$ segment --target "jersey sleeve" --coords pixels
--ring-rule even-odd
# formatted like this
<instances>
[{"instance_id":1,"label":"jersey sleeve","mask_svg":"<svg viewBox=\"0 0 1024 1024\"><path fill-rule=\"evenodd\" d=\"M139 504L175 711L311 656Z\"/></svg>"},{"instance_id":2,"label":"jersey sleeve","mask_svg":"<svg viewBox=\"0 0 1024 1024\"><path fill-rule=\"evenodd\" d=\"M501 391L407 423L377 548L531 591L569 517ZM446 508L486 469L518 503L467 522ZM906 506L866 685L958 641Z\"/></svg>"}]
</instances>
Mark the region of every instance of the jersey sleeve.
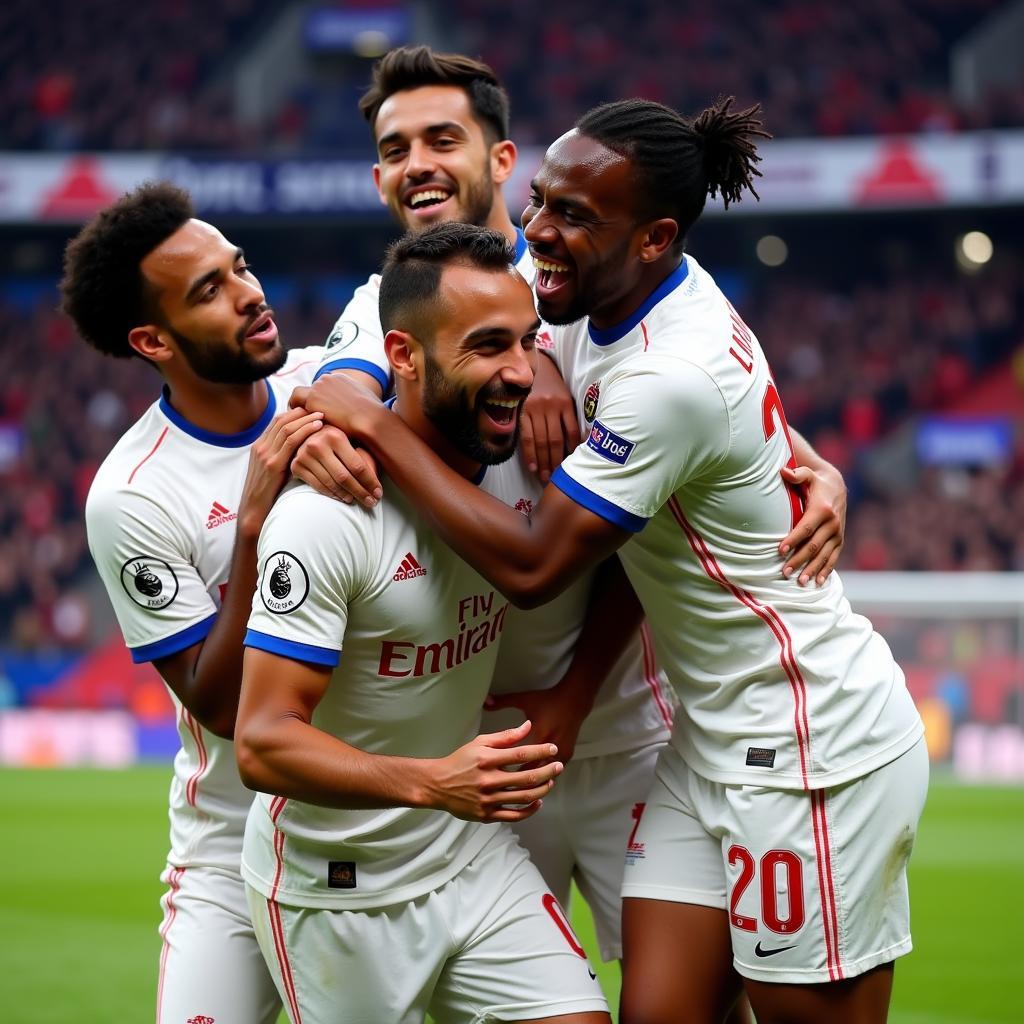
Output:
<instances>
[{"instance_id":1,"label":"jersey sleeve","mask_svg":"<svg viewBox=\"0 0 1024 1024\"><path fill-rule=\"evenodd\" d=\"M297 660L333 667L339 662L351 598L365 586L371 567L372 552L380 550L379 538L374 537L375 512L345 505L301 485L286 493L274 506L261 532L258 551L259 576L244 645Z\"/></svg>"},{"instance_id":2,"label":"jersey sleeve","mask_svg":"<svg viewBox=\"0 0 1024 1024\"><path fill-rule=\"evenodd\" d=\"M378 305L380 280L379 275L373 275L366 283L358 288L335 324L324 346L323 357L314 379L339 369L354 369L367 373L378 381L385 396L391 389L391 371L385 352Z\"/></svg>"},{"instance_id":3,"label":"jersey sleeve","mask_svg":"<svg viewBox=\"0 0 1024 1024\"><path fill-rule=\"evenodd\" d=\"M732 440L728 407L715 381L702 369L682 359L646 356L623 364L603 381L599 406L588 437L570 454L552 476L552 482L570 498L607 520L631 532L639 532L678 488L710 469L727 455Z\"/></svg>"},{"instance_id":4,"label":"jersey sleeve","mask_svg":"<svg viewBox=\"0 0 1024 1024\"><path fill-rule=\"evenodd\" d=\"M134 662L141 663L172 655L204 639L216 621L217 609L206 581L202 579L190 556L192 545L183 528L154 501L131 491L92 492L86 505L88 544Z\"/></svg>"}]
</instances>

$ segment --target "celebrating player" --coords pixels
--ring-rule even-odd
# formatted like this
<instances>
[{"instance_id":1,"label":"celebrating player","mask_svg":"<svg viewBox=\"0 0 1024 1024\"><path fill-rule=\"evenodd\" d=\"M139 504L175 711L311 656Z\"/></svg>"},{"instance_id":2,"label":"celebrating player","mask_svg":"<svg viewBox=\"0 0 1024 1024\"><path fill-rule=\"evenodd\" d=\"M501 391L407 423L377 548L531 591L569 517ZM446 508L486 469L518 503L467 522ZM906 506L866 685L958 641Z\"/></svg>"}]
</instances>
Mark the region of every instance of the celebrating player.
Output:
<instances>
[{"instance_id":1,"label":"celebrating player","mask_svg":"<svg viewBox=\"0 0 1024 1024\"><path fill-rule=\"evenodd\" d=\"M367 1021L418 1022L428 1010L438 1020L560 1021L566 1024L609 1024L606 1004L582 950L535 867L504 824L534 814L562 767L551 743L522 745L530 727L475 737L508 610L504 599L432 533L400 492L388 493L372 513L299 486L286 490L268 517L259 544L261 579L250 622L237 730L237 751L244 780L259 791L247 824L242 866L258 936L294 1024ZM380 289L380 310L398 390L394 407L380 410L404 423L467 483L515 453L521 405L532 383L537 318L529 288L512 266L515 255L500 233L454 223L399 243L390 251Z\"/></svg>"},{"instance_id":2,"label":"celebrating player","mask_svg":"<svg viewBox=\"0 0 1024 1024\"><path fill-rule=\"evenodd\" d=\"M646 614L660 659L681 698L673 738L659 760L656 782L627 849L625 893L623 1022L692 1020L715 1022L732 999L732 968L739 972L759 1021L882 1021L886 1016L895 959L910 949L906 869L928 781L922 726L891 653L866 620L852 613L836 576L821 587L802 588L784 575L777 542L800 514L800 499L780 473L794 458L782 403L757 339L682 243L711 193L736 202L756 172L759 121L723 100L690 122L657 103L626 101L593 109L547 151L524 216L527 238L541 270L535 285L539 308L555 336L557 357L587 428L586 440L564 461L527 519L460 480L402 425L346 380L325 377L302 400L378 453L386 470L449 544L518 604L537 605L557 593L585 568L617 550Z\"/></svg>"},{"instance_id":3,"label":"celebrating player","mask_svg":"<svg viewBox=\"0 0 1024 1024\"><path fill-rule=\"evenodd\" d=\"M620 891L624 846L651 783L657 752L669 736L674 701L663 674L657 669L648 629L638 629L634 597L627 584L617 583L618 562L604 567L596 590L591 573L536 615L511 610L492 688L494 708L515 706L534 720L533 738L554 741L566 760L574 754L542 814L514 826L547 882L564 906L574 877L593 912L603 959L621 957ZM491 68L462 55L438 54L422 46L392 50L375 65L373 83L359 104L372 130L378 158L373 174L382 200L399 223L414 233L451 220L485 225L501 233L516 249L518 271L532 284L536 272L522 232L513 226L502 191L513 170L517 152L509 136L508 98ZM380 394L389 393L392 380L378 309L379 274L357 290L332 331L319 373L349 372ZM526 461L546 471L563 452L563 436L579 437L574 408L557 404L565 388L548 359L539 362L538 378L545 382L543 407L528 415L538 396L529 398L522 428ZM808 576L823 570L837 544L841 518L831 513L832 502L842 499L842 481L806 444L800 455L819 470L825 495L807 512L808 536L821 526L815 556L793 561ZM501 475L490 473L481 487L526 512L540 497L540 484L525 475L513 480L507 468ZM334 489L330 454L316 462L317 438L305 449L297 474L324 491ZM510 712L484 716L484 727L491 732L510 723ZM589 594L595 613L583 634ZM797 479L813 479L803 469Z\"/></svg>"},{"instance_id":4,"label":"celebrating player","mask_svg":"<svg viewBox=\"0 0 1024 1024\"><path fill-rule=\"evenodd\" d=\"M166 871L156 1020L176 1024L201 1017L227 1024L273 1023L281 1007L253 934L239 870L242 836L251 795L240 782L231 743L241 675L242 640L256 580L256 543L264 518L287 476L288 465L302 441L322 429L321 416L285 408L292 386L309 382L323 350L319 347L286 353L262 291L243 254L214 227L194 218L189 196L166 183L140 187L99 214L68 246L63 284L63 306L86 341L106 355L147 359L164 378L163 395L123 436L98 471L86 505L89 544L135 662L152 661L173 694L181 740L170 793L171 844ZM371 501L377 479L365 474L362 496Z\"/></svg>"}]
</instances>

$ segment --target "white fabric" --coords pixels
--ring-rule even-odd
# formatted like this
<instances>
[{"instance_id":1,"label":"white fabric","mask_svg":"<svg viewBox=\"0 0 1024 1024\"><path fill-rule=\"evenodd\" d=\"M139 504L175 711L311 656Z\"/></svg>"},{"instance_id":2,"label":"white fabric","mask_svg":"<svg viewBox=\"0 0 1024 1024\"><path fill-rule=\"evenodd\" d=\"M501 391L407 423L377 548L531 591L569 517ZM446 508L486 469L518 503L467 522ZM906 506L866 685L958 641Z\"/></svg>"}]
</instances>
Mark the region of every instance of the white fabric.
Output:
<instances>
[{"instance_id":1,"label":"white fabric","mask_svg":"<svg viewBox=\"0 0 1024 1024\"><path fill-rule=\"evenodd\" d=\"M441 542L393 486L373 511L324 497L304 485L295 485L279 498L264 527L259 544L260 586L255 598L245 643L285 657L337 667L311 721L318 728L366 752L424 758L443 757L475 737L508 608L506 600ZM400 807L370 810L337 810L260 794L253 805L245 835L242 876L264 896L292 905L355 909L405 902L443 884L471 860L497 826L463 821L441 811ZM331 872L349 871L343 880Z\"/></svg>"},{"instance_id":2,"label":"white fabric","mask_svg":"<svg viewBox=\"0 0 1024 1024\"><path fill-rule=\"evenodd\" d=\"M595 333L586 322L550 330L563 376L575 396L585 441L568 457L552 479L570 498L636 535L619 552L651 628L659 661L681 699L673 741L696 772L717 781L802 789L831 785L863 775L907 751L922 733L922 725L888 647L866 619L852 613L837 574L821 588L783 579L777 545L794 523L790 495L778 473L792 456L764 353L706 272L688 256L683 266L623 325Z\"/></svg>"},{"instance_id":3,"label":"white fabric","mask_svg":"<svg viewBox=\"0 0 1024 1024\"><path fill-rule=\"evenodd\" d=\"M806 793L710 782L691 770L673 746L665 749L658 764L657 779L627 850L623 897L699 904L729 910L735 969L744 977L778 983L815 984L851 978L912 950L906 870L926 795L929 768L923 737L906 754L867 775L832 788Z\"/></svg>"},{"instance_id":4,"label":"white fabric","mask_svg":"<svg viewBox=\"0 0 1024 1024\"><path fill-rule=\"evenodd\" d=\"M450 1024L524 1020L589 1011L608 1011L606 1002L572 931L558 908L546 909L545 902L552 902L537 871L508 832L501 829L458 875L436 890L404 904L373 910L316 910L282 906L249 889L251 911L262 946L292 1020L308 1024L420 1024L428 1011L435 1020Z\"/></svg>"},{"instance_id":5,"label":"white fabric","mask_svg":"<svg viewBox=\"0 0 1024 1024\"><path fill-rule=\"evenodd\" d=\"M272 398L260 422L242 435L218 436L192 428L162 399L152 405L121 439L100 466L85 504L89 545L129 648L138 662L174 654L202 640L213 626L229 574L238 505L247 469L250 446L276 412L285 412L292 388L310 382L321 352L319 348L293 350L281 371L267 380ZM196 721L173 696L182 746L176 757L170 795L171 845L168 861L178 867L204 865L237 872L244 824L252 796L239 779L232 744L213 735Z\"/></svg>"}]
</instances>

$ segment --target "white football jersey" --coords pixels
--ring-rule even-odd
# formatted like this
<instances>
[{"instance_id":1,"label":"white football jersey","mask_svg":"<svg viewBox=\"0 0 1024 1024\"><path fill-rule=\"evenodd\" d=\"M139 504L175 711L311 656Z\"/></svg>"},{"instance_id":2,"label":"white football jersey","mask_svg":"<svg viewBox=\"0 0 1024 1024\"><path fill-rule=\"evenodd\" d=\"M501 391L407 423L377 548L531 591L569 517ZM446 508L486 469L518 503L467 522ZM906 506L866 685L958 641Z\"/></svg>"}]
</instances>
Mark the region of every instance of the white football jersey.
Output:
<instances>
[{"instance_id":1,"label":"white football jersey","mask_svg":"<svg viewBox=\"0 0 1024 1024\"><path fill-rule=\"evenodd\" d=\"M444 757L476 736L508 608L506 600L441 542L394 486L372 511L324 497L304 485L295 485L281 495L265 525L260 540L260 585L255 597L245 645L297 660L335 667L330 683L311 720L315 727L369 753L422 758ZM408 901L445 883L475 856L497 826L463 821L443 811L402 807L340 810L260 793L254 802L246 830L242 866L244 879L265 897L298 906L356 909Z\"/></svg>"},{"instance_id":2,"label":"white football jersey","mask_svg":"<svg viewBox=\"0 0 1024 1024\"><path fill-rule=\"evenodd\" d=\"M759 343L703 269L688 257L626 322L601 331L583 322L550 329L562 374L576 398L584 441L556 472L552 482L579 504L636 535L618 551L647 616L659 658L681 698L673 741L694 770L714 781L782 788L817 789L862 776L911 748L923 727L887 645L866 620L852 612L837 574L821 588L784 579L777 545L801 514L800 500L779 475L793 457L781 402Z\"/></svg>"},{"instance_id":3,"label":"white football jersey","mask_svg":"<svg viewBox=\"0 0 1024 1024\"><path fill-rule=\"evenodd\" d=\"M669 739L676 697L663 672L657 666L648 629L639 631L608 673L581 728L574 757L579 758L610 754ZM562 679L572 660L585 619L592 589L594 572L587 572L556 598L537 609L525 610L510 607L490 691L495 693L548 689ZM498 465L487 467L480 487L527 515L539 500L544 486L524 468L517 456ZM519 724L523 716L516 711L484 712L482 731L491 732Z\"/></svg>"},{"instance_id":4,"label":"white football jersey","mask_svg":"<svg viewBox=\"0 0 1024 1024\"><path fill-rule=\"evenodd\" d=\"M380 321L379 304L380 274L374 274L357 289L336 322L324 345L322 362L315 374L316 378L339 369L356 369L368 374L377 380L385 397L392 391L391 369L385 354L384 339ZM536 273L522 230L516 228L516 268L532 287Z\"/></svg>"},{"instance_id":5,"label":"white football jersey","mask_svg":"<svg viewBox=\"0 0 1024 1024\"><path fill-rule=\"evenodd\" d=\"M166 391L121 438L101 465L88 495L85 511L89 545L134 662L152 661L176 653L204 639L214 625L229 576L238 507L249 462L249 449L277 413L285 411L293 387L309 384L323 350L319 346L291 351L283 369L267 380L269 399L265 412L249 430L233 435L215 434L192 425L171 406ZM173 695L182 747L176 755L170 795L171 845L168 861L178 867L202 865L220 867L237 873L245 818L253 796L239 780L232 743L209 733Z\"/></svg>"}]
</instances>

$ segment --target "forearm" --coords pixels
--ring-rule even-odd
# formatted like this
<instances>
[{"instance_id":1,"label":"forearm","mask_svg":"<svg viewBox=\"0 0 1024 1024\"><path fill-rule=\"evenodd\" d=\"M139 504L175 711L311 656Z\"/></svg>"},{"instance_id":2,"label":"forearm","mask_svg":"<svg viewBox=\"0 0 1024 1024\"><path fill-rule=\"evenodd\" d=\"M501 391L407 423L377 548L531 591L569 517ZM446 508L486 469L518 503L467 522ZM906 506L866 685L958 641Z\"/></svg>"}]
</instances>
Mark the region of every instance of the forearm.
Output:
<instances>
[{"instance_id":1,"label":"forearm","mask_svg":"<svg viewBox=\"0 0 1024 1024\"><path fill-rule=\"evenodd\" d=\"M366 753L294 716L281 716L274 719L250 724L240 731L235 743L241 779L247 787L316 805L344 809L363 809L400 806L427 807L427 778L430 761L419 759Z\"/></svg>"}]
</instances>

